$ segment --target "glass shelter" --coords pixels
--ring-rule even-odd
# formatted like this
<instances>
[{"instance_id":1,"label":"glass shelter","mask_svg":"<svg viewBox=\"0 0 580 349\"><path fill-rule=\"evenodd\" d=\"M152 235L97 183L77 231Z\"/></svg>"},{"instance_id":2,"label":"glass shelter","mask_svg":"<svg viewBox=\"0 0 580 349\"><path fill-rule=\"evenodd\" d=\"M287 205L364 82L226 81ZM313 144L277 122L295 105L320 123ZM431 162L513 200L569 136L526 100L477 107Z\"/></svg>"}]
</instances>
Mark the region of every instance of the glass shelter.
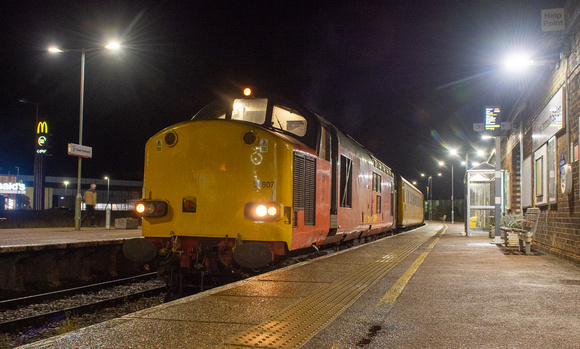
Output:
<instances>
[{"instance_id":1,"label":"glass shelter","mask_svg":"<svg viewBox=\"0 0 580 349\"><path fill-rule=\"evenodd\" d=\"M487 163L483 163L467 171L465 180L466 190L465 189L466 197L466 218L465 227L467 236L471 236L471 231L489 231L490 225L494 225L495 209L495 189L496 171L494 166ZM504 188L503 177L504 179L504 171L497 177L502 181L501 188ZM502 190L501 197L501 207L504 208L504 194Z\"/></svg>"}]
</instances>

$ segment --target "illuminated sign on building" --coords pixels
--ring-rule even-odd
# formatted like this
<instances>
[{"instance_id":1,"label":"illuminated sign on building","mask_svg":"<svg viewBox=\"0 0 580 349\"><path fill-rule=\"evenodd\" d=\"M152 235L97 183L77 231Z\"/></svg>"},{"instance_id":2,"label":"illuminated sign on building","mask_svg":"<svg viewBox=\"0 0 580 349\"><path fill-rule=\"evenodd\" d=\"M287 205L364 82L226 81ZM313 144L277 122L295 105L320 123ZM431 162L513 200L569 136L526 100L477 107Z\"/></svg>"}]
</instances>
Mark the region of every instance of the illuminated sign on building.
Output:
<instances>
[{"instance_id":1,"label":"illuminated sign on building","mask_svg":"<svg viewBox=\"0 0 580 349\"><path fill-rule=\"evenodd\" d=\"M17 183L10 182L6 183L0 183L0 194L24 194L26 191L26 185L22 183Z\"/></svg>"},{"instance_id":2,"label":"illuminated sign on building","mask_svg":"<svg viewBox=\"0 0 580 349\"><path fill-rule=\"evenodd\" d=\"M48 149L51 145L51 136L48 132L48 125L46 121L39 121L37 125L36 132L37 135L36 140L35 148L37 154L48 155Z\"/></svg>"},{"instance_id":3,"label":"illuminated sign on building","mask_svg":"<svg viewBox=\"0 0 580 349\"><path fill-rule=\"evenodd\" d=\"M37 134L44 134L48 133L48 128L47 123L46 121L42 121L38 123L37 128Z\"/></svg>"}]
</instances>

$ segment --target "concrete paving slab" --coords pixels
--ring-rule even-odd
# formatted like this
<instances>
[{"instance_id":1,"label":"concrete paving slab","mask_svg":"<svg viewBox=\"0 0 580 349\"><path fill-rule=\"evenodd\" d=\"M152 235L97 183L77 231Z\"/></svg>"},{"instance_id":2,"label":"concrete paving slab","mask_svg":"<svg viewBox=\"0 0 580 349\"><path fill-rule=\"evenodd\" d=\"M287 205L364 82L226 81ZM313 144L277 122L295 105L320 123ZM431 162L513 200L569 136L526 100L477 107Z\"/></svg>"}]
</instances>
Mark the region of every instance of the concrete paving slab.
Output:
<instances>
[{"instance_id":1,"label":"concrete paving slab","mask_svg":"<svg viewBox=\"0 0 580 349\"><path fill-rule=\"evenodd\" d=\"M313 331L307 342L295 347L312 348L506 348L573 348L580 344L580 267L545 255L519 255L491 244L487 234L463 236L463 225L455 224L448 227L443 235L428 239L379 279L365 287L353 303L322 327ZM235 342L241 334L263 329L301 303L303 298L320 297L326 288L336 287L336 279L342 272L331 271L332 267L342 268L354 264L331 261L348 261L352 255L375 256L380 255L413 236L402 235L390 241L357 249L349 253L312 261L226 286L133 314L117 320L93 326L52 340L30 345L29 348L60 348L64 347L103 348L116 347L171 348L222 348ZM391 303L379 303L387 293L400 283L409 270L414 270L398 295ZM425 232L444 225L432 224L423 228ZM422 264L415 268L417 260L422 260ZM325 274L334 276L326 279ZM315 275L306 277L304 273Z\"/></svg>"}]
</instances>

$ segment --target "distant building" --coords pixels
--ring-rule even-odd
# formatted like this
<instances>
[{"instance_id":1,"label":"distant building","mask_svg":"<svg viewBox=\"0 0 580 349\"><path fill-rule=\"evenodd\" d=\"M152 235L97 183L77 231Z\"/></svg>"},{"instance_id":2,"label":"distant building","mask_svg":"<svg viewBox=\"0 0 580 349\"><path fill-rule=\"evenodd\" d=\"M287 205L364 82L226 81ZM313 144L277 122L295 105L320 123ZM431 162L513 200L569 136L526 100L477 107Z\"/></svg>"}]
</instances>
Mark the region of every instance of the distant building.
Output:
<instances>
[{"instance_id":1,"label":"distant building","mask_svg":"<svg viewBox=\"0 0 580 349\"><path fill-rule=\"evenodd\" d=\"M141 198L143 183L142 181L111 180L99 179L83 178L81 181L81 195L88 189L91 183L97 184L97 196L98 200L97 209L104 209L108 202L111 206L112 210L132 210L136 201ZM28 175L0 175L0 210L4 209L8 210L13 209L32 209L34 186L34 176ZM59 207L74 209L77 186L77 178L65 177L55 177L47 176L45 179L45 186L44 207L41 209L49 209ZM110 200L107 200L108 192Z\"/></svg>"}]
</instances>

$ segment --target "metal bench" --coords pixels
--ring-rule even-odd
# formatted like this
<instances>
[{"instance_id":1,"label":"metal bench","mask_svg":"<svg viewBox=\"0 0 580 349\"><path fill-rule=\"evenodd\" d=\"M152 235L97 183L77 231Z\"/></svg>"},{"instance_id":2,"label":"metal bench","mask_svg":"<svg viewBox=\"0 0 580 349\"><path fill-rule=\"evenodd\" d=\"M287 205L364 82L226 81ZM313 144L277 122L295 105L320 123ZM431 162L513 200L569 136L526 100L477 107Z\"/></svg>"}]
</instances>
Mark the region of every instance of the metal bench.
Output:
<instances>
[{"instance_id":1,"label":"metal bench","mask_svg":"<svg viewBox=\"0 0 580 349\"><path fill-rule=\"evenodd\" d=\"M526 212L522 221L522 228L512 227L501 227L501 229L506 235L506 241L509 233L517 233L519 241L519 247L520 251L523 251L525 246L525 254L531 254L531 248L532 238L536 231L538 223L538 219L540 214L540 208L528 208Z\"/></svg>"}]
</instances>

